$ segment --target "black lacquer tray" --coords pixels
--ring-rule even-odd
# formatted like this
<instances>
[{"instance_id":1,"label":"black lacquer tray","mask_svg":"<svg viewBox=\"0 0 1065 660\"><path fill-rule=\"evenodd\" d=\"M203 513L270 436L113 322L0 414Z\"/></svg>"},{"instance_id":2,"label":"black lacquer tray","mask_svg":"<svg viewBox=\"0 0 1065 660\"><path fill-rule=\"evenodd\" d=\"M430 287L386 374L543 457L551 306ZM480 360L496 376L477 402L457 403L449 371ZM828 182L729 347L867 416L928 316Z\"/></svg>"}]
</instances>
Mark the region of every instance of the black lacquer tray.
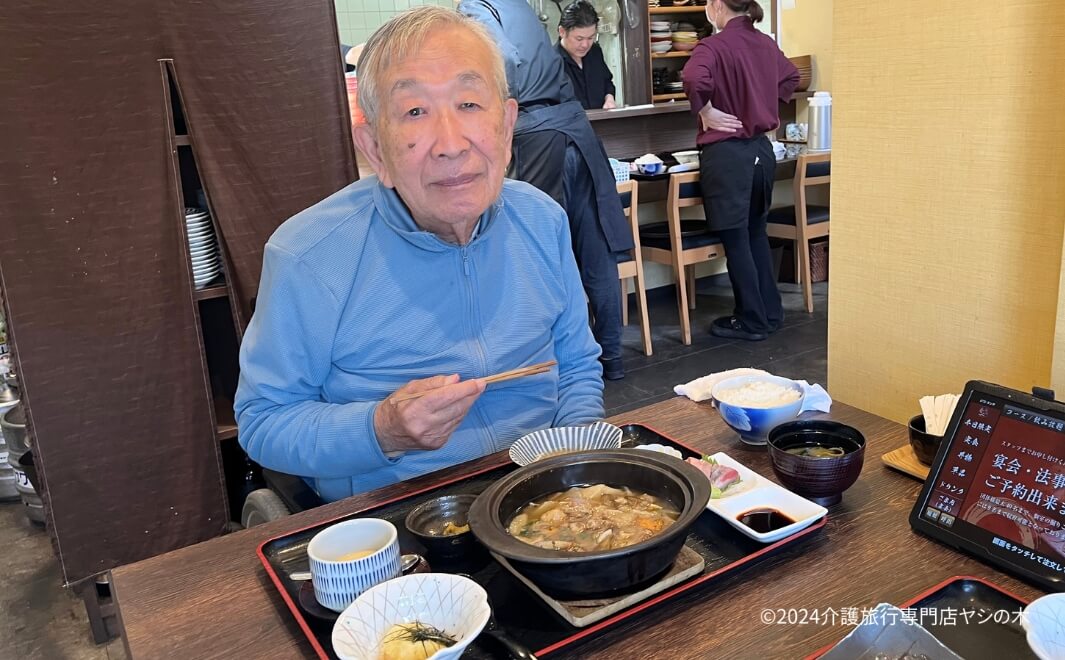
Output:
<instances>
[{"instance_id":1,"label":"black lacquer tray","mask_svg":"<svg viewBox=\"0 0 1065 660\"><path fill-rule=\"evenodd\" d=\"M484 552L462 560L450 562L428 555L433 572L467 573L487 590L498 627L542 657L565 649L569 651L581 641L637 616L664 616L672 598L694 589L706 588L711 582L756 564L782 550L816 535L826 523L824 519L791 536L771 544L763 544L746 537L711 511L705 511L690 530L686 545L700 554L706 563L702 573L588 627L577 628L565 621L537 596ZM457 468L441 472L441 482L422 491L336 519L267 540L258 548L258 555L270 578L279 591L287 607L321 658L335 658L330 640L333 622L313 615L298 604L302 583L288 579L291 572L309 570L305 547L318 531L341 520L362 517L382 518L394 523L398 530L401 552L426 554L426 550L404 527L405 514L422 502L442 495L466 493L477 494L518 466L509 464L454 479ZM686 457L698 457L699 452L648 427L640 425L624 425L623 447L658 443L676 448ZM464 653L463 658L481 659L507 657L505 652L489 635L481 635Z\"/></svg>"}]
</instances>

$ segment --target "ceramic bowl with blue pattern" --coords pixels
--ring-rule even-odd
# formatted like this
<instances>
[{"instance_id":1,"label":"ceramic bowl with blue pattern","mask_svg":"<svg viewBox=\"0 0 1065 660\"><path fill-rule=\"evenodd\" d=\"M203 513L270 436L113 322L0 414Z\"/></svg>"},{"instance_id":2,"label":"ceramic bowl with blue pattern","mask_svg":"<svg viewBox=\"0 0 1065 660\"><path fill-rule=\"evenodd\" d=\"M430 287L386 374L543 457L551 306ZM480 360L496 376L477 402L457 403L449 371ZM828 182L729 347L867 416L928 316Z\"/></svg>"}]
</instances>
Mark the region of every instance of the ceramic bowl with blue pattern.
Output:
<instances>
[{"instance_id":1,"label":"ceramic bowl with blue pattern","mask_svg":"<svg viewBox=\"0 0 1065 660\"><path fill-rule=\"evenodd\" d=\"M802 410L804 391L799 384L789 379L770 375L745 375L722 380L713 387L711 395L715 405L724 421L739 434L744 443L755 445L766 445L768 433L778 425L796 418Z\"/></svg>"},{"instance_id":2,"label":"ceramic bowl with blue pattern","mask_svg":"<svg viewBox=\"0 0 1065 660\"><path fill-rule=\"evenodd\" d=\"M324 607L340 613L360 595L374 586L399 575L401 567L397 528L391 523L383 519L365 518L340 522L321 531L312 538L307 548L312 581L316 600Z\"/></svg>"}]
</instances>

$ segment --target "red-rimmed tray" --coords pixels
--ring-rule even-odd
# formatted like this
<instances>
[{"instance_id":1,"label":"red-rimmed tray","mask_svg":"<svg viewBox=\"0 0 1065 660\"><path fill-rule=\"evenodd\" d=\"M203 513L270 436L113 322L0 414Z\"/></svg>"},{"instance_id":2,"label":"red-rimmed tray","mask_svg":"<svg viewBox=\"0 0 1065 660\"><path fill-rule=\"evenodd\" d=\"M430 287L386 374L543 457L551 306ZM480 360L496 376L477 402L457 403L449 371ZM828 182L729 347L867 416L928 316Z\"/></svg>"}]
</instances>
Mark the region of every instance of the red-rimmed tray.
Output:
<instances>
[{"instance_id":1,"label":"red-rimmed tray","mask_svg":"<svg viewBox=\"0 0 1065 660\"><path fill-rule=\"evenodd\" d=\"M977 576L953 576L897 606L904 610L911 610L915 621L924 627L944 645L966 660L997 659L1025 660L1037 658L1026 642L1026 634L1019 622L1019 612L1030 602ZM834 643L817 651L806 660L819 658L833 648Z\"/></svg>"},{"instance_id":2,"label":"red-rimmed tray","mask_svg":"<svg viewBox=\"0 0 1065 660\"><path fill-rule=\"evenodd\" d=\"M447 562L428 555L433 571L468 574L485 588L495 608L494 615L498 626L541 656L572 649L578 642L632 618L660 610L669 601L679 595L756 564L784 549L816 535L826 524L826 518L791 536L771 544L762 544L743 535L714 513L706 510L691 528L685 544L703 556L705 567L701 574L590 626L577 628L567 623L534 594L484 552L463 560ZM408 511L421 502L444 494L478 493L518 466L506 465L447 479L421 491L344 516L267 540L259 546L257 553L268 575L320 658L335 658L330 643L333 622L313 616L298 604L301 583L287 578L291 572L307 570L306 546L316 532L345 518L378 517L392 521L399 531L401 552L427 555L424 547L404 529L403 521ZM657 443L675 447L686 457L701 455L695 450L644 425L624 425L623 447ZM482 635L463 653L463 658L498 658L506 655L490 636Z\"/></svg>"}]
</instances>

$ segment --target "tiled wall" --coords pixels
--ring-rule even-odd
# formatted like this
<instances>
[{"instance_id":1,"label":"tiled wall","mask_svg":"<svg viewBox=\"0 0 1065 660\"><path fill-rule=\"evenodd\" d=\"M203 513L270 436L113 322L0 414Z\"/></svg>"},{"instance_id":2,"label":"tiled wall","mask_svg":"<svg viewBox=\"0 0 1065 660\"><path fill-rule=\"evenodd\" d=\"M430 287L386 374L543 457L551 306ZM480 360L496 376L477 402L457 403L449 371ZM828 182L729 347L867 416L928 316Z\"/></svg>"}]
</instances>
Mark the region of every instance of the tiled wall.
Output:
<instances>
[{"instance_id":1,"label":"tiled wall","mask_svg":"<svg viewBox=\"0 0 1065 660\"><path fill-rule=\"evenodd\" d=\"M454 0L335 0L338 26L341 40L345 44L353 45L364 42L372 32L395 14L414 6L433 4L448 7L454 7Z\"/></svg>"},{"instance_id":2,"label":"tiled wall","mask_svg":"<svg viewBox=\"0 0 1065 660\"><path fill-rule=\"evenodd\" d=\"M336 8L338 26L341 42L350 45L354 45L365 42L373 32L377 28L398 12L416 6L431 4L447 7L455 7L455 0L334 0ZM617 35L600 34L600 42L607 64L614 73L615 81L618 91L616 98L619 104L624 104L624 91L621 84L621 55ZM545 0L542 7L548 16L548 33L553 43L557 41L558 8L552 3Z\"/></svg>"}]
</instances>

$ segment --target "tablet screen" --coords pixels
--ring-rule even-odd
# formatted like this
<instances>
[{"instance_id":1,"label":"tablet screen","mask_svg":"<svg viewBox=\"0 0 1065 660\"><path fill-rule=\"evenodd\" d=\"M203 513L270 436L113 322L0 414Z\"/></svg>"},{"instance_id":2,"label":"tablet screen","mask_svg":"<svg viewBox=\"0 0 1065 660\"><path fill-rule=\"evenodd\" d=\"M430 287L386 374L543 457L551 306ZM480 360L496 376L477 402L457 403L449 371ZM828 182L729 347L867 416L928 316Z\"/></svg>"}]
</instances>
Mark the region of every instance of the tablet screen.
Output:
<instances>
[{"instance_id":1,"label":"tablet screen","mask_svg":"<svg viewBox=\"0 0 1065 660\"><path fill-rule=\"evenodd\" d=\"M1057 416L1019 402L971 390L968 397L961 402L962 412L945 454L931 475L935 480L926 490L921 517L928 523L978 546L991 556L1052 581L1065 580L1065 416Z\"/></svg>"}]
</instances>

